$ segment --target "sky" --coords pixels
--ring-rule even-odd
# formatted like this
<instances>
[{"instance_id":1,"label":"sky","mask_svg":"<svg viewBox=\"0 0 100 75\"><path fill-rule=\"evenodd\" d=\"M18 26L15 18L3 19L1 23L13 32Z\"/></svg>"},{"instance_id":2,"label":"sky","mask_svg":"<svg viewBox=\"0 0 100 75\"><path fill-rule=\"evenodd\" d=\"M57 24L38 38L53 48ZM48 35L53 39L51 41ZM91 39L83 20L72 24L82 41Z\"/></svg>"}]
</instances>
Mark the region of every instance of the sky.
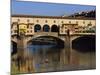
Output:
<instances>
[{"instance_id":1,"label":"sky","mask_svg":"<svg viewBox=\"0 0 100 75\"><path fill-rule=\"evenodd\" d=\"M19 15L17 14L30 15L34 15L49 16L60 16L67 15L67 16L78 12L87 11L95 10L97 8L95 6L85 5L77 5L73 4L75 5L71 4L67 4L53 3L38 2L24 1L20 1L12 0L11 7L11 14L15 15L13 14Z\"/></svg>"}]
</instances>

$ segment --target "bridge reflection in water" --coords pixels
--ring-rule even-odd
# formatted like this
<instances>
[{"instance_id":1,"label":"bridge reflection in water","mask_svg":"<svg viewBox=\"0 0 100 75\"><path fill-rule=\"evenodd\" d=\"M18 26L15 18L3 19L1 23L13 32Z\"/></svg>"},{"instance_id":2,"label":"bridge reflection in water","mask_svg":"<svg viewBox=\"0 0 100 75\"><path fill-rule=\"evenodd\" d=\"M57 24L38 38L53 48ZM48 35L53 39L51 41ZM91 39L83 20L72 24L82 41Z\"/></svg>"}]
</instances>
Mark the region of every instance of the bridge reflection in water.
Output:
<instances>
[{"instance_id":1,"label":"bridge reflection in water","mask_svg":"<svg viewBox=\"0 0 100 75\"><path fill-rule=\"evenodd\" d=\"M85 52L80 51L76 49L68 48L64 47L64 42L60 41L62 42L58 42L58 40L53 38L52 40L50 37L48 38L50 39L45 39L47 38L49 37L38 37L40 38L33 39L31 42L32 43L29 43L27 47L26 52L30 54L27 55L32 56L33 56L33 67L35 68L35 72L41 72L54 71L71 70L90 69L94 69L95 67L95 49L91 51L91 49L88 49L87 53L86 50L84 50ZM68 54L69 52L67 51L70 51L70 55ZM93 43L95 43L93 42L91 42ZM88 47L87 45L86 47ZM93 41L93 38L92 40ZM94 40L95 41L95 38Z\"/></svg>"}]
</instances>

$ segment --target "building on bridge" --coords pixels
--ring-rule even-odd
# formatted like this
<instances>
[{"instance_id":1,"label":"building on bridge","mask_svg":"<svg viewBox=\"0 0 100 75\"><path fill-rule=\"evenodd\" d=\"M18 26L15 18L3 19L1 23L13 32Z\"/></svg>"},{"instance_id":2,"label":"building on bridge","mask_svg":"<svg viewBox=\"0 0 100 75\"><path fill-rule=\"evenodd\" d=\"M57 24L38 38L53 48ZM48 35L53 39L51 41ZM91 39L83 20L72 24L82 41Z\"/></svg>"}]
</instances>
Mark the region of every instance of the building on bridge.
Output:
<instances>
[{"instance_id":1,"label":"building on bridge","mask_svg":"<svg viewBox=\"0 0 100 75\"><path fill-rule=\"evenodd\" d=\"M90 28L95 28L96 24L96 22L95 18L72 18L68 17L56 16L39 16L23 15L12 15L11 20L11 32L12 38L16 37L15 38L17 37L13 35L17 35L17 25L19 25L19 29L24 29L25 31L25 35L29 36L33 36L36 32L56 32L60 34L60 35L64 35L66 34L68 29L70 30L70 33L74 33L80 31L80 32Z\"/></svg>"}]
</instances>

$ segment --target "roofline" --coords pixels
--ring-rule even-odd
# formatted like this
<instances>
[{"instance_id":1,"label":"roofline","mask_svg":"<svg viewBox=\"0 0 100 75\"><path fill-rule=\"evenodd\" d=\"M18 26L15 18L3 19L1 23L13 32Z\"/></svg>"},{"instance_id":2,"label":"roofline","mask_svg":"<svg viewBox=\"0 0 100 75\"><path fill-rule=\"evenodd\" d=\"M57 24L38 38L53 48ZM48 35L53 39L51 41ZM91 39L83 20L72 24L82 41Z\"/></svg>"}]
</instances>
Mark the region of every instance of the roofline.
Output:
<instances>
[{"instance_id":1,"label":"roofline","mask_svg":"<svg viewBox=\"0 0 100 75\"><path fill-rule=\"evenodd\" d=\"M74 19L87 20L96 20L96 18L92 18L80 17L76 17L78 18L74 17L70 17L64 16L66 17L60 16L46 16L34 15L25 15L17 14L19 15L15 14L10 16L13 17L19 17L32 18L44 18L57 19Z\"/></svg>"}]
</instances>

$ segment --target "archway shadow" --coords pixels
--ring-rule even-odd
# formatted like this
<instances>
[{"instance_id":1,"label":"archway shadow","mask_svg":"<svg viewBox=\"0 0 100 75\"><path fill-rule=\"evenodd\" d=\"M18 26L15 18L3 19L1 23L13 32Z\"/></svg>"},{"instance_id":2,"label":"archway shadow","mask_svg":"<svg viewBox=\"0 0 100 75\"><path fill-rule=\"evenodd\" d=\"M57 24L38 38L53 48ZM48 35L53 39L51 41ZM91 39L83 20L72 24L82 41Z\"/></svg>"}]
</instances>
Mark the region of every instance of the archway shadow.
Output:
<instances>
[{"instance_id":1,"label":"archway shadow","mask_svg":"<svg viewBox=\"0 0 100 75\"><path fill-rule=\"evenodd\" d=\"M96 50L95 43L96 45L95 41L96 43L95 39L96 41L95 36L81 36L83 37L76 38L76 39L72 41L72 48L78 51L83 52L95 52Z\"/></svg>"},{"instance_id":2,"label":"archway shadow","mask_svg":"<svg viewBox=\"0 0 100 75\"><path fill-rule=\"evenodd\" d=\"M30 44L33 45L55 45L52 47L57 48L64 48L64 41L59 38L52 36L41 36L34 38L30 41L28 42L29 46Z\"/></svg>"},{"instance_id":3,"label":"archway shadow","mask_svg":"<svg viewBox=\"0 0 100 75\"><path fill-rule=\"evenodd\" d=\"M11 49L11 55L13 55L17 53L17 43L13 41L11 41L11 47L12 51Z\"/></svg>"}]
</instances>

